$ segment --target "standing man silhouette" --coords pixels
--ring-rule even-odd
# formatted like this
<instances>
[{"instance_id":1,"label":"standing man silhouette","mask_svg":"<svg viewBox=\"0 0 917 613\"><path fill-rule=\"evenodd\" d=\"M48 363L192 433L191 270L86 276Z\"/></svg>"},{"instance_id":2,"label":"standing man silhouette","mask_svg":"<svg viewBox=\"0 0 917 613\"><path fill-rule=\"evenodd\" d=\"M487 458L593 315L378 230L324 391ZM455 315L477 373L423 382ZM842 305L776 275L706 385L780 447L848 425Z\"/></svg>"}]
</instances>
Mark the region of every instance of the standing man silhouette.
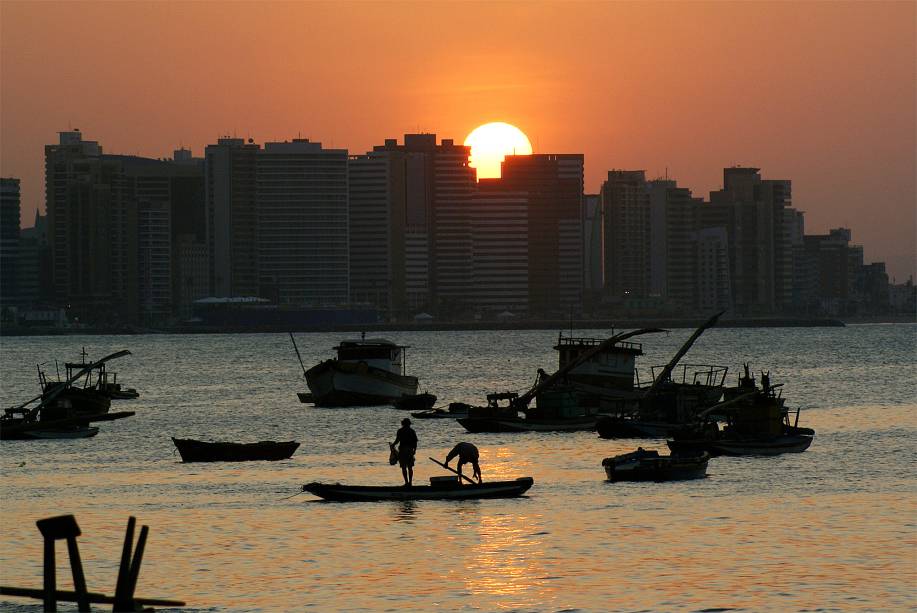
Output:
<instances>
[{"instance_id":1,"label":"standing man silhouette","mask_svg":"<svg viewBox=\"0 0 917 613\"><path fill-rule=\"evenodd\" d=\"M405 483L405 486L411 487L413 478L413 469L418 439L416 432L411 427L411 420L405 417L402 421L402 426L397 432L395 441L391 444L391 448L400 443L398 450L398 461L400 465Z\"/></svg>"}]
</instances>

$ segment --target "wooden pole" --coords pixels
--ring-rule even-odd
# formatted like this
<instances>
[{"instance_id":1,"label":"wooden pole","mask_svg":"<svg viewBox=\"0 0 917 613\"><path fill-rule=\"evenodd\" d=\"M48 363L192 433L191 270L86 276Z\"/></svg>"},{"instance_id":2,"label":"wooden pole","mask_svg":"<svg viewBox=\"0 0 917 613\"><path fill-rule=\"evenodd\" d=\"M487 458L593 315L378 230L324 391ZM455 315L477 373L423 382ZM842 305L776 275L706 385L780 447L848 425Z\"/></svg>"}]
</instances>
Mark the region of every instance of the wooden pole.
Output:
<instances>
[{"instance_id":1,"label":"wooden pole","mask_svg":"<svg viewBox=\"0 0 917 613\"><path fill-rule=\"evenodd\" d=\"M296 344L295 339L292 333L289 333L292 342L304 375L305 377L306 371L300 353Z\"/></svg>"},{"instance_id":2,"label":"wooden pole","mask_svg":"<svg viewBox=\"0 0 917 613\"><path fill-rule=\"evenodd\" d=\"M71 536L66 539L67 543L70 562L76 596L78 604L78 611L83 612L87 612L91 611L83 568L82 569L81 559L76 541L76 537Z\"/></svg>"},{"instance_id":3,"label":"wooden pole","mask_svg":"<svg viewBox=\"0 0 917 613\"><path fill-rule=\"evenodd\" d=\"M128 522L122 552L115 590L114 603L114 609L120 611L128 609L133 603L127 603L126 595L130 578L130 565L132 556L133 538L136 521L135 517L130 516Z\"/></svg>"},{"instance_id":4,"label":"wooden pole","mask_svg":"<svg viewBox=\"0 0 917 613\"><path fill-rule=\"evenodd\" d=\"M44 557L43 562L44 566L43 583L43 602L44 610L53 612L56 611L56 579L55 542L54 538L44 537Z\"/></svg>"},{"instance_id":5,"label":"wooden pole","mask_svg":"<svg viewBox=\"0 0 917 613\"><path fill-rule=\"evenodd\" d=\"M472 479L460 473L456 470L443 463L442 463L435 459L431 457L429 457L430 460L442 467L458 475L462 478L466 480L471 484L476 485L476 482Z\"/></svg>"}]
</instances>

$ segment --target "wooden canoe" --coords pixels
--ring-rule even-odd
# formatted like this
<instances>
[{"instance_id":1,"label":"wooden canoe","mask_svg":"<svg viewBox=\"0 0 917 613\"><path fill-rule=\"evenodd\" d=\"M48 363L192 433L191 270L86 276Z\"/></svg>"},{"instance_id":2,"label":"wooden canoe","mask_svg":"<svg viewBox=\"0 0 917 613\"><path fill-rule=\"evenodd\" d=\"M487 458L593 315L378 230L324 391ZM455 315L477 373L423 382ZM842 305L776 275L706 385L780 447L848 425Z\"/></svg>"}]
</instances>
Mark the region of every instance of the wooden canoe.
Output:
<instances>
[{"instance_id":1,"label":"wooden canoe","mask_svg":"<svg viewBox=\"0 0 917 613\"><path fill-rule=\"evenodd\" d=\"M533 485L532 477L522 477L511 481L486 482L481 484L460 484L456 478L447 481L434 478L431 485L405 486L369 486L319 483L314 482L302 486L302 491L308 492L326 500L341 502L358 502L396 500L460 500L519 497Z\"/></svg>"},{"instance_id":2,"label":"wooden canoe","mask_svg":"<svg viewBox=\"0 0 917 613\"><path fill-rule=\"evenodd\" d=\"M191 439L178 439L173 437L172 440L179 452L184 462L228 462L251 461L275 461L290 458L299 446L298 442L292 441L284 442L264 441L253 443L214 442L199 441Z\"/></svg>"}]
</instances>

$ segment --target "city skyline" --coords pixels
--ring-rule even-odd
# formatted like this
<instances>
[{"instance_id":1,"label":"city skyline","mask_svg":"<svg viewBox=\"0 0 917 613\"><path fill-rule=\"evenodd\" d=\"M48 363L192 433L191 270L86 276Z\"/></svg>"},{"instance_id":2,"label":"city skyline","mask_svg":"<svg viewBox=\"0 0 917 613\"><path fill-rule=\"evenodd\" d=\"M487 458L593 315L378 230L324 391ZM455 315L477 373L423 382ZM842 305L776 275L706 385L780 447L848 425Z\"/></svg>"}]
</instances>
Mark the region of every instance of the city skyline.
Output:
<instances>
[{"instance_id":1,"label":"city skyline","mask_svg":"<svg viewBox=\"0 0 917 613\"><path fill-rule=\"evenodd\" d=\"M3 73L0 174L22 178L23 219L31 220L43 201L42 148L58 130L80 127L114 151L160 157L182 144L197 152L227 133L267 143L300 135L359 155L384 138L423 131L462 141L473 128L489 121L508 121L529 135L535 152L584 153L586 192L595 193L609 168L646 169L648 178L668 174L703 198L722 187L719 168L736 165L760 167L795 180L794 205L806 212L809 229L825 232L836 224L854 228L870 259L886 261L891 275L900 281L914 273L915 129L915 7L912 3L768 5L757 4L623 5L478 5L467 11L456 5L350 4L337 11L332 5L231 5L216 14L198 5L38 4L3 2L0 63Z\"/></svg>"}]
</instances>

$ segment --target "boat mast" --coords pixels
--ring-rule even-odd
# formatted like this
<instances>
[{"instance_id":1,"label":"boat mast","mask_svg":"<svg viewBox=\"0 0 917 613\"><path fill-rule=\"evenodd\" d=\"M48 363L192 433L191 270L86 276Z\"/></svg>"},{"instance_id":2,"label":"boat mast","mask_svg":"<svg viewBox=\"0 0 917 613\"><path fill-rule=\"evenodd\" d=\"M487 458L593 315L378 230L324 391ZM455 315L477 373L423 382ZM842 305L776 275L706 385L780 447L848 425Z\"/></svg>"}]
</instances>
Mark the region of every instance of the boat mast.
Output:
<instances>
[{"instance_id":1,"label":"boat mast","mask_svg":"<svg viewBox=\"0 0 917 613\"><path fill-rule=\"evenodd\" d=\"M689 350L697 339L702 335L705 330L715 325L721 315L725 314L725 310L717 313L711 317L699 327L695 331L674 356L655 379L644 397L648 397L656 393L658 388L669 379L672 371L681 359Z\"/></svg>"},{"instance_id":2,"label":"boat mast","mask_svg":"<svg viewBox=\"0 0 917 613\"><path fill-rule=\"evenodd\" d=\"M296 344L295 339L292 333L289 333L292 342L297 356L303 372L304 378L306 374L306 370L303 363L300 353Z\"/></svg>"}]
</instances>

